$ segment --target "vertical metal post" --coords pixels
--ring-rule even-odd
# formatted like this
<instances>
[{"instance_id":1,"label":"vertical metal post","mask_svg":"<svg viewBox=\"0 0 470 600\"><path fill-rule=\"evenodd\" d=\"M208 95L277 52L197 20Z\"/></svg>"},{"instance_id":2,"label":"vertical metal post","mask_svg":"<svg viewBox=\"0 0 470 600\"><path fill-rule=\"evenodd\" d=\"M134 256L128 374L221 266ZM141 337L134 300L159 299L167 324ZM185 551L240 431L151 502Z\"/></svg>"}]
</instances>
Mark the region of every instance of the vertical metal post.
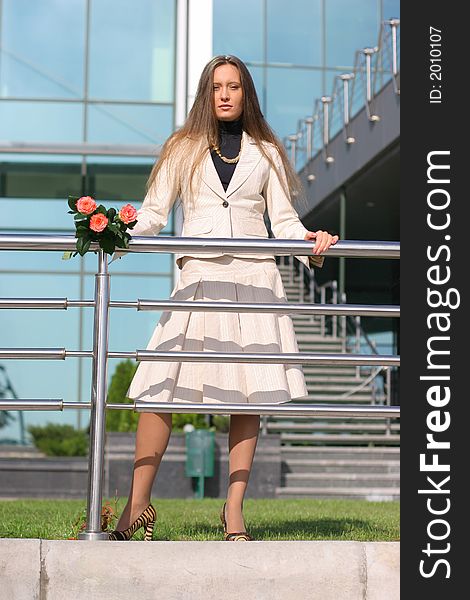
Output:
<instances>
[{"instance_id":1,"label":"vertical metal post","mask_svg":"<svg viewBox=\"0 0 470 600\"><path fill-rule=\"evenodd\" d=\"M320 292L320 302L325 305L326 299L326 290L324 286L322 286ZM325 335L325 316L323 313L321 316L321 336L324 337Z\"/></svg>"},{"instance_id":2,"label":"vertical metal post","mask_svg":"<svg viewBox=\"0 0 470 600\"><path fill-rule=\"evenodd\" d=\"M105 432L107 381L107 363L109 322L110 278L108 273L106 255L101 248L98 255L98 272L95 276L95 299L93 341L93 357L90 426L90 439L87 502L87 523L85 531L78 535L78 539L93 540L107 540L109 535L101 530L101 520L103 484Z\"/></svg>"},{"instance_id":3,"label":"vertical metal post","mask_svg":"<svg viewBox=\"0 0 470 600\"><path fill-rule=\"evenodd\" d=\"M343 80L343 123L345 127L349 124L349 111L350 113L349 104L349 81L351 77L349 74L343 74L339 77Z\"/></svg>"},{"instance_id":4,"label":"vertical metal post","mask_svg":"<svg viewBox=\"0 0 470 600\"><path fill-rule=\"evenodd\" d=\"M328 96L322 96L321 100L323 108L323 150L326 163L334 163L334 158L328 155L329 133L329 105L332 101L332 98Z\"/></svg>"},{"instance_id":5,"label":"vertical metal post","mask_svg":"<svg viewBox=\"0 0 470 600\"><path fill-rule=\"evenodd\" d=\"M261 430L263 435L266 435L268 432L267 426L268 420L268 415L263 415L261 421Z\"/></svg>"},{"instance_id":6,"label":"vertical metal post","mask_svg":"<svg viewBox=\"0 0 470 600\"><path fill-rule=\"evenodd\" d=\"M359 354L360 353L361 339L361 317L359 316L355 316L355 352ZM356 378L359 378L360 374L360 365L356 366Z\"/></svg>"},{"instance_id":7,"label":"vertical metal post","mask_svg":"<svg viewBox=\"0 0 470 600\"><path fill-rule=\"evenodd\" d=\"M343 187L340 192L339 223L339 236L341 240L346 239L346 195ZM339 295L341 299L341 302L343 302L343 296L346 290L345 289L346 267L345 257L339 257L338 274L338 283Z\"/></svg>"},{"instance_id":8,"label":"vertical metal post","mask_svg":"<svg viewBox=\"0 0 470 600\"><path fill-rule=\"evenodd\" d=\"M338 304L338 284L336 280L335 279L332 283L332 303L334 304ZM337 329L338 331L337 323L337 319L338 319L337 315L333 315L332 330L332 335L335 339L337 336Z\"/></svg>"},{"instance_id":9,"label":"vertical metal post","mask_svg":"<svg viewBox=\"0 0 470 600\"><path fill-rule=\"evenodd\" d=\"M331 97L323 96L321 100L323 108L323 145L325 149L328 145L329 141L329 104L331 101Z\"/></svg>"},{"instance_id":10,"label":"vertical metal post","mask_svg":"<svg viewBox=\"0 0 470 600\"><path fill-rule=\"evenodd\" d=\"M343 136L347 144L351 144L355 142L355 138L349 135L350 108L349 105L349 81L355 77L354 73L346 73L348 74L343 74L339 77L343 82L343 130L344 134Z\"/></svg>"},{"instance_id":11,"label":"vertical metal post","mask_svg":"<svg viewBox=\"0 0 470 600\"><path fill-rule=\"evenodd\" d=\"M385 367L386 371L386 404L387 406L391 406L391 368L389 367ZM391 434L391 421L389 417L387 420L386 434L389 435Z\"/></svg>"},{"instance_id":12,"label":"vertical metal post","mask_svg":"<svg viewBox=\"0 0 470 600\"><path fill-rule=\"evenodd\" d=\"M366 60L366 102L367 112L369 120L375 122L380 120L379 116L371 113L372 92L371 77L371 56L378 51L378 48L366 48L362 50Z\"/></svg>"},{"instance_id":13,"label":"vertical metal post","mask_svg":"<svg viewBox=\"0 0 470 600\"><path fill-rule=\"evenodd\" d=\"M369 49L365 49L366 67L366 97L367 103L371 104L370 103L372 98L371 83L371 53Z\"/></svg>"},{"instance_id":14,"label":"vertical metal post","mask_svg":"<svg viewBox=\"0 0 470 600\"><path fill-rule=\"evenodd\" d=\"M305 119L306 129L306 156L307 162L312 158L313 154L313 117L308 117Z\"/></svg>"},{"instance_id":15,"label":"vertical metal post","mask_svg":"<svg viewBox=\"0 0 470 600\"><path fill-rule=\"evenodd\" d=\"M309 301L310 303L314 303L315 299L315 275L313 269L309 272ZM313 318L313 322L315 320L314 316Z\"/></svg>"},{"instance_id":16,"label":"vertical metal post","mask_svg":"<svg viewBox=\"0 0 470 600\"><path fill-rule=\"evenodd\" d=\"M398 59L397 50L397 26L399 25L400 21L396 19L391 19L389 23L391 27L392 41L392 72L394 77L396 77L398 73L398 62L397 57Z\"/></svg>"},{"instance_id":17,"label":"vertical metal post","mask_svg":"<svg viewBox=\"0 0 470 600\"><path fill-rule=\"evenodd\" d=\"M288 138L291 144L290 147L291 152L290 159L292 165L295 170L296 164L296 150L297 138L297 134L293 134L288 136Z\"/></svg>"},{"instance_id":18,"label":"vertical metal post","mask_svg":"<svg viewBox=\"0 0 470 600\"><path fill-rule=\"evenodd\" d=\"M346 352L347 329L347 316L342 314L341 319L341 326L342 348L342 353ZM342 304L346 304L346 294L343 292L340 293L341 302Z\"/></svg>"},{"instance_id":19,"label":"vertical metal post","mask_svg":"<svg viewBox=\"0 0 470 600\"><path fill-rule=\"evenodd\" d=\"M361 326L361 317L359 316L355 316L355 351L356 353L360 353L360 346L361 334L360 330Z\"/></svg>"}]
</instances>

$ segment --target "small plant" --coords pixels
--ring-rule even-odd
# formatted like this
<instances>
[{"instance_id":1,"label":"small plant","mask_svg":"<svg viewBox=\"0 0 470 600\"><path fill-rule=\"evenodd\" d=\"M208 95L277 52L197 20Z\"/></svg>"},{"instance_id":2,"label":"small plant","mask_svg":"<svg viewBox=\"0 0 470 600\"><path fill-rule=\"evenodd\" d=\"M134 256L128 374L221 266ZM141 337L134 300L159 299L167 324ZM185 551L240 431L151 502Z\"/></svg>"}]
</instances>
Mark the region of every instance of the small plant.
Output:
<instances>
[{"instance_id":1,"label":"small plant","mask_svg":"<svg viewBox=\"0 0 470 600\"><path fill-rule=\"evenodd\" d=\"M128 359L117 364L109 386L107 402L112 404L131 403L131 400L125 396L137 367L136 363ZM108 410L106 417L106 430L116 432L136 432L139 414L131 410Z\"/></svg>"},{"instance_id":2,"label":"small plant","mask_svg":"<svg viewBox=\"0 0 470 600\"><path fill-rule=\"evenodd\" d=\"M86 456L88 452L89 441L88 438L88 433L84 430L75 429L72 425L64 424L47 423L45 426L29 426L28 430L32 437L35 447L48 456Z\"/></svg>"},{"instance_id":3,"label":"small plant","mask_svg":"<svg viewBox=\"0 0 470 600\"><path fill-rule=\"evenodd\" d=\"M205 419L205 414L183 414L173 413L172 420L173 430L183 431L184 425L189 424L193 425L196 429L207 429L208 425Z\"/></svg>"},{"instance_id":4,"label":"small plant","mask_svg":"<svg viewBox=\"0 0 470 600\"><path fill-rule=\"evenodd\" d=\"M104 532L109 532L114 530L118 520L118 512L117 508L118 500L116 493L114 499L114 507L108 500L102 505L101 518L101 530ZM77 516L71 527L71 531L67 539L72 540L78 539L78 534L85 530L87 513L86 507L84 507Z\"/></svg>"},{"instance_id":5,"label":"small plant","mask_svg":"<svg viewBox=\"0 0 470 600\"><path fill-rule=\"evenodd\" d=\"M229 430L230 422L230 418L224 415L213 415L212 420L213 426L215 427L216 431L223 433L227 433Z\"/></svg>"}]
</instances>

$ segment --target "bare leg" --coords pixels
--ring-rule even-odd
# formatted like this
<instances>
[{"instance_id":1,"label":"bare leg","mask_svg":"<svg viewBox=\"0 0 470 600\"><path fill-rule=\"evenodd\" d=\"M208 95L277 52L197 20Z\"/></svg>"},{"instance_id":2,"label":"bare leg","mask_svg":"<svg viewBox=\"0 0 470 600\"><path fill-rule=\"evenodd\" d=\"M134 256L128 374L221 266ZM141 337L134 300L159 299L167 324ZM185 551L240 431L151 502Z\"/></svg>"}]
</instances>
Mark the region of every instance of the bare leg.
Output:
<instances>
[{"instance_id":1,"label":"bare leg","mask_svg":"<svg viewBox=\"0 0 470 600\"><path fill-rule=\"evenodd\" d=\"M133 478L128 500L115 529L121 531L130 526L146 508L150 502L151 489L161 461L168 444L172 428L172 413L148 413L144 412L140 414L137 428L134 466L133 471Z\"/></svg>"},{"instance_id":2,"label":"bare leg","mask_svg":"<svg viewBox=\"0 0 470 600\"><path fill-rule=\"evenodd\" d=\"M229 484L227 497L226 512L227 532L234 532L245 531L245 526L242 511L243 501L249 479L257 443L260 425L260 415L249 415L237 414L230 417L229 445Z\"/></svg>"}]
</instances>

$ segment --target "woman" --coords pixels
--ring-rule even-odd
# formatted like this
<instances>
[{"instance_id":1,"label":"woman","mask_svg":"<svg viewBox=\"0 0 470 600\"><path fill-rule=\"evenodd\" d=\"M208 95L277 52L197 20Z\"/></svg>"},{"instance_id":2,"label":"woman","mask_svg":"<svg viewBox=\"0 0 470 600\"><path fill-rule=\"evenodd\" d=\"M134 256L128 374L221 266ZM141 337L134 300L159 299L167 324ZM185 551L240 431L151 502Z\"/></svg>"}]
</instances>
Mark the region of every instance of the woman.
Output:
<instances>
[{"instance_id":1,"label":"woman","mask_svg":"<svg viewBox=\"0 0 470 600\"><path fill-rule=\"evenodd\" d=\"M311 262L321 266L324 257L318 257L339 239L325 231L309 232L301 223L289 197L301 193L301 184L280 143L262 115L252 79L244 63L234 56L217 56L206 65L202 73L193 106L184 125L165 142L159 161L153 167L147 186L148 190L132 235L156 235L165 225L176 197L181 197L184 214L183 236L229 238L268 238L263 216L267 208L274 237L315 240L312 257L296 257L311 269ZM275 404L308 395L301 365L238 363L177 363L141 361L127 393L128 397L144 401L231 403L261 402ZM292 321L286 314L165 311L162 316L146 349L164 351L275 352L298 352ZM287 302L274 256L267 254L239 254L226 252L200 253L189 251L175 255L181 277L171 295L171 299L255 302ZM142 412L138 421L133 478L128 502L110 539L129 539L138 528L145 527L145 539L151 539L156 512L150 501L151 489L171 433L173 414ZM260 415L231 414L229 444L229 484L227 498L221 512L225 540L252 540L245 529L242 508L258 437Z\"/></svg>"}]
</instances>

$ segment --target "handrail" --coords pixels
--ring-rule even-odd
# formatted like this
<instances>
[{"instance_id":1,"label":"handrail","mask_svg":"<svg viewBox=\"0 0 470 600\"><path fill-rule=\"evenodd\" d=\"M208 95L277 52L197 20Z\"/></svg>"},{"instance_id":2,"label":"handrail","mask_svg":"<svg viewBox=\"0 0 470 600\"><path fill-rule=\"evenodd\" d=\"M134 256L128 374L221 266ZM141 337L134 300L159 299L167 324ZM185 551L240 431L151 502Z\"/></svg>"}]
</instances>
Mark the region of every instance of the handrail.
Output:
<instances>
[{"instance_id":1,"label":"handrail","mask_svg":"<svg viewBox=\"0 0 470 600\"><path fill-rule=\"evenodd\" d=\"M333 137L342 130L344 142L348 145L356 143L356 139L351 133L351 119L361 109L365 107L369 121L376 122L382 118L372 110L374 99L380 89L385 86L378 78L379 74L383 80L383 74L389 72L396 96L400 94L399 81L399 19L389 19L382 22L380 27L377 45L360 49L355 52L354 65L352 72L338 74L333 80L332 93L316 99L313 103L313 113L297 121L297 132L284 137L283 142L290 157L291 163L299 171L316 155L321 155L327 164L333 163L335 159L328 151L329 145ZM355 107L355 95L359 78L363 88L363 101L359 107ZM307 181L314 181L316 176L312 173L307 176ZM373 58L377 63L373 69ZM343 115L339 123L334 122ZM392 58L387 65L389 54ZM315 132L319 126L319 133Z\"/></svg>"},{"instance_id":2,"label":"handrail","mask_svg":"<svg viewBox=\"0 0 470 600\"><path fill-rule=\"evenodd\" d=\"M79 539L102 540L109 538L101 529L101 513L103 490L102 472L104 463L105 421L106 409L173 412L267 414L341 416L376 418L397 418L400 412L399 407L319 406L289 403L282 405L251 404L203 405L199 403L180 403L136 402L123 406L107 405L107 364L109 358L133 358L138 361L151 360L189 362L216 362L275 363L399 365L399 356L386 355L286 353L165 352L145 350L114 352L108 351L109 309L117 304L121 308L137 308L142 305L148 310L172 306L172 302L146 301L112 303L110 295L110 279L107 256L94 242L89 250L97 252L98 268L95 276L93 350L73 351L62 348L0 348L0 358L64 360L69 357L92 357L91 403L76 403L60 400L0 400L0 408L9 407L13 410L62 410L66 408L90 408L90 442L87 495L87 523L85 531L79 534ZM312 243L307 241L249 238L193 238L137 237L130 241L129 252L176 252L193 250L201 253L218 251L226 253L267 253L303 256L312 254ZM0 250L54 250L75 250L76 238L70 235L19 234L0 234ZM399 259L400 247L398 242L382 242L342 241L331 247L325 255L365 258ZM64 308L81 305L86 301L75 302L71 305L63 299L34 298L28 299L0 299L0 308ZM207 311L226 310L226 303L201 303L191 302L190 310L203 309ZM245 303L239 307L232 302L232 310L247 312L262 308L256 303ZM286 313L291 312L287 303L261 305L263 310L280 309ZM381 316L398 316L397 307L380 307ZM329 311L326 307L303 306L302 312ZM337 314L348 314L352 311L336 304ZM184 302L178 302L178 310L186 307ZM370 309L361 307L363 313Z\"/></svg>"},{"instance_id":3,"label":"handrail","mask_svg":"<svg viewBox=\"0 0 470 600\"><path fill-rule=\"evenodd\" d=\"M137 412L182 412L187 413L189 405L191 413L206 414L219 414L223 415L231 413L251 414L303 416L342 417L357 417L374 419L385 418L398 418L400 411L398 407L372 407L353 405L332 406L328 405L293 405L287 404L271 405L239 404L229 403L221 405L215 404L210 406L199 403L193 406L187 403L175 402L147 402L136 401L125 403L107 403L105 408L115 410L131 410ZM58 399L43 400L39 399L20 399L16 401L0 400L0 410L55 410L62 411L66 409L89 409L93 406L91 402L75 402Z\"/></svg>"},{"instance_id":4,"label":"handrail","mask_svg":"<svg viewBox=\"0 0 470 600\"><path fill-rule=\"evenodd\" d=\"M289 314L314 314L336 316L358 314L362 316L385 317L396 318L400 317L400 306L389 305L361 305L349 304L345 305L335 304L300 304L290 303L287 307L283 305L266 303L244 303L240 302L235 305L231 302L219 301L218 302L197 300L193 301L157 300L137 299L137 301L109 301L110 308L134 308L139 311L157 311L170 309L174 311L187 311L189 306L194 311L210 311L217 308L225 312L263 312ZM7 309L60 309L65 310L69 308L86 307L94 307L94 300L70 300L66 298L0 298L0 308Z\"/></svg>"},{"instance_id":5,"label":"handrail","mask_svg":"<svg viewBox=\"0 0 470 600\"><path fill-rule=\"evenodd\" d=\"M362 326L361 319L361 315L356 314L354 318L354 328L356 339L356 351L360 351L360 341L358 345L358 338L363 337L374 355L379 355L375 344L369 337ZM390 365L380 367L374 370L366 380L368 383L374 379L385 370L387 383L386 388L386 404L390 405L391 392L390 385ZM347 332L347 326L351 324L351 320L353 317L350 315L346 315L342 317L345 321L344 332L344 345L345 347ZM344 292L341 298L343 302L346 302L346 295ZM360 385L351 392L354 393L364 386ZM360 367L356 365L356 371L358 377L359 375ZM389 421L387 431L390 432L390 423Z\"/></svg>"},{"instance_id":6,"label":"handrail","mask_svg":"<svg viewBox=\"0 0 470 600\"><path fill-rule=\"evenodd\" d=\"M292 255L307 256L312 255L312 242L303 240L268 238L211 238L163 236L159 237L143 236L135 236L130 241L129 249L117 249L118 253L137 252L150 252L167 253L187 251L196 251L201 254L219 252L229 254L234 253ZM49 251L70 250L75 250L76 244L76 238L72 235L32 234L0 234L0 250L45 250ZM391 241L365 241L350 240L339 241L325 252L324 256L331 256L355 258L398 259L400 255L400 243ZM90 252L99 252L99 246L97 242L92 242L90 246ZM249 247L246 246L249 239Z\"/></svg>"}]
</instances>

